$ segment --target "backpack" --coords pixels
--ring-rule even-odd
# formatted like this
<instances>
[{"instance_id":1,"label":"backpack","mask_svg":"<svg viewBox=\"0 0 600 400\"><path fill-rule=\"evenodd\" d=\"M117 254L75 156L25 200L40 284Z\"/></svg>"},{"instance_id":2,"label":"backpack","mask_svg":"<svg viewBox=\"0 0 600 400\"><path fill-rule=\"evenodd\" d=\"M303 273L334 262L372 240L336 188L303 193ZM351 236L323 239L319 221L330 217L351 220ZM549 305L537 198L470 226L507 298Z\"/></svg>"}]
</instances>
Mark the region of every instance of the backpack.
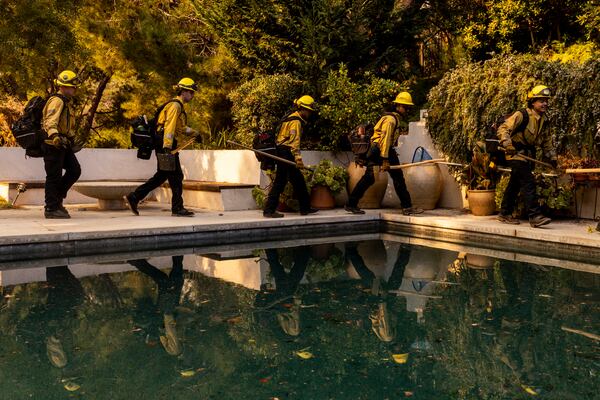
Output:
<instances>
[{"instance_id":1,"label":"backpack","mask_svg":"<svg viewBox=\"0 0 600 400\"><path fill-rule=\"evenodd\" d=\"M506 120L514 114L515 112L503 115L494 122L489 128L485 139L487 147L493 147L493 151L497 151L499 143L497 130ZM514 130L513 134L523 132L526 128L529 122L529 116L526 109L521 109L517 111L522 113L523 119L520 125Z\"/></svg>"},{"instance_id":2,"label":"backpack","mask_svg":"<svg viewBox=\"0 0 600 400\"><path fill-rule=\"evenodd\" d=\"M39 96L35 96L29 100L26 105L22 116L11 125L11 131L15 139L19 146L25 149L26 156L35 158L43 156L42 145L47 138L47 133L42 129L43 110L48 100L53 97L58 97L65 101L66 99L59 94L54 94L46 98Z\"/></svg>"},{"instance_id":3,"label":"backpack","mask_svg":"<svg viewBox=\"0 0 600 400\"><path fill-rule=\"evenodd\" d=\"M371 146L371 138L374 132L374 125L370 123L363 123L355 127L347 136L351 146L351 150L355 156L355 162L361 165L365 165ZM399 122L396 115L390 112L385 112L383 116L393 116L396 122L396 128Z\"/></svg>"},{"instance_id":4,"label":"backpack","mask_svg":"<svg viewBox=\"0 0 600 400\"><path fill-rule=\"evenodd\" d=\"M178 100L171 99L163 104L157 109L153 118L149 120L145 114L134 118L130 123L132 130L130 137L132 146L138 148L137 157L146 160L150 159L153 150L161 146L162 148L162 137L157 133L158 128L157 123L160 114L167 105L172 102L178 102L182 107L182 112L185 114L183 110L183 104Z\"/></svg>"},{"instance_id":5,"label":"backpack","mask_svg":"<svg viewBox=\"0 0 600 400\"><path fill-rule=\"evenodd\" d=\"M274 128L266 132L258 132L253 139L252 148L269 154L276 155L276 138L283 124L287 122L297 120L302 122L303 121L300 117L288 115L280 120ZM256 159L261 163L260 170L273 170L275 165L275 160L267 156L255 152Z\"/></svg>"}]
</instances>

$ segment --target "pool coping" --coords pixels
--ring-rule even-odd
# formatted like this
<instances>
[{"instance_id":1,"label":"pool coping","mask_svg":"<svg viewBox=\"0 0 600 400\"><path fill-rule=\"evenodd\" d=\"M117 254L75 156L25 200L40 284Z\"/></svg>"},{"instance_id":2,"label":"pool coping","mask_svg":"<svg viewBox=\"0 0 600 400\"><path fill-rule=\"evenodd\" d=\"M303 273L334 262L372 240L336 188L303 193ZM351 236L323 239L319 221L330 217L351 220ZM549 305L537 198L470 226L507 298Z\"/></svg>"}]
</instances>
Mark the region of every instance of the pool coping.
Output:
<instances>
[{"instance_id":1,"label":"pool coping","mask_svg":"<svg viewBox=\"0 0 600 400\"><path fill-rule=\"evenodd\" d=\"M224 220L213 219L180 221L162 220L163 226L123 229L101 229L87 228L72 232L52 232L30 235L10 235L0 236L0 265L12 261L24 262L43 258L65 259L104 254L182 248L264 242L282 240L296 240L366 234L392 234L485 248L500 251L518 252L536 257L554 258L571 262L590 263L600 259L600 235L580 233L570 234L564 229L534 229L524 224L517 226L500 224L492 217L468 217L448 212L428 213L415 216L404 216L397 210L372 210L363 215L351 215L336 210L319 213L315 216L292 216L280 219L264 219L258 212L252 213L228 214L231 218Z\"/></svg>"}]
</instances>

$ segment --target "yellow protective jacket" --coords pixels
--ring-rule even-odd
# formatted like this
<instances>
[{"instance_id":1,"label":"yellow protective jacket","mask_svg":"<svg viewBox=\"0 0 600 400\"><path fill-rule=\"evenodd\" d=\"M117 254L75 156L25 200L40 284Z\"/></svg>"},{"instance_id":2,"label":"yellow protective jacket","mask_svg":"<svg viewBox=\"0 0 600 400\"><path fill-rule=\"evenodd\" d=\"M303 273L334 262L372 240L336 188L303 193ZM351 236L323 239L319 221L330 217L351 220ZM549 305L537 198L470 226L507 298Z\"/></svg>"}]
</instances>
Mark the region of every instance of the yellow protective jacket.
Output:
<instances>
[{"instance_id":1,"label":"yellow protective jacket","mask_svg":"<svg viewBox=\"0 0 600 400\"><path fill-rule=\"evenodd\" d=\"M377 123L374 128L374 132L371 138L371 143L378 145L380 152L382 158L387 159L388 157L390 148L397 142L399 135L399 130L397 124L400 119L400 115L396 113L390 113L383 116Z\"/></svg>"},{"instance_id":2,"label":"yellow protective jacket","mask_svg":"<svg viewBox=\"0 0 600 400\"><path fill-rule=\"evenodd\" d=\"M505 120L498 128L497 133L501 146L505 147L512 144L517 150L517 154L513 156L506 155L507 160L515 160L526 161L518 153L527 155L527 149L531 149L534 154L528 154L532 157L536 156L535 152L537 148L541 148L544 157L550 160L557 160L557 155L551 137L546 128L547 124L544 116L537 114L533 109L526 108L529 118L528 124L523 132L515 132L523 120L523 114L518 110Z\"/></svg>"},{"instance_id":3,"label":"yellow protective jacket","mask_svg":"<svg viewBox=\"0 0 600 400\"><path fill-rule=\"evenodd\" d=\"M187 115L183 107L183 101L180 97L176 97L167 104L159 114L157 121L158 132L162 132L163 136L163 148L173 149L173 143L176 137L181 137L182 133L192 130L187 128Z\"/></svg>"},{"instance_id":4,"label":"yellow protective jacket","mask_svg":"<svg viewBox=\"0 0 600 400\"><path fill-rule=\"evenodd\" d=\"M52 95L45 104L42 114L42 127L47 134L49 138L57 134L73 139L75 136L75 117L68 100L61 96L56 95Z\"/></svg>"},{"instance_id":5,"label":"yellow protective jacket","mask_svg":"<svg viewBox=\"0 0 600 400\"><path fill-rule=\"evenodd\" d=\"M301 117L299 112L294 112L287 118L294 117L300 118L291 121L287 121L282 124L278 134L276 144L282 146L286 146L290 148L295 160L301 160L300 145L302 130L302 124L307 122Z\"/></svg>"}]
</instances>

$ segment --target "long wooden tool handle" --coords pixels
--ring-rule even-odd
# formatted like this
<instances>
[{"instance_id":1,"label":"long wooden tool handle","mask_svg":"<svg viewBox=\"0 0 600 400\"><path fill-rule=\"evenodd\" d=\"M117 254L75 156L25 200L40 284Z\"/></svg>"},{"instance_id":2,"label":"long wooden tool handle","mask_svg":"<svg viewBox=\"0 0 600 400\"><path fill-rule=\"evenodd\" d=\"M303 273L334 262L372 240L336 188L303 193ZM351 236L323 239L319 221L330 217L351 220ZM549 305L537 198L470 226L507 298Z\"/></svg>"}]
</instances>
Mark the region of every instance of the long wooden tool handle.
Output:
<instances>
[{"instance_id":1,"label":"long wooden tool handle","mask_svg":"<svg viewBox=\"0 0 600 400\"><path fill-rule=\"evenodd\" d=\"M580 174L595 173L600 173L600 168L590 168L586 169L566 169L565 173L568 174L575 174L582 173Z\"/></svg>"},{"instance_id":2,"label":"long wooden tool handle","mask_svg":"<svg viewBox=\"0 0 600 400\"><path fill-rule=\"evenodd\" d=\"M287 164L293 166L298 166L293 162L284 158L280 157L255 149L227 139L227 143L246 149L273 159ZM306 166L303 168L312 171L312 168L306 167Z\"/></svg>"},{"instance_id":3,"label":"long wooden tool handle","mask_svg":"<svg viewBox=\"0 0 600 400\"><path fill-rule=\"evenodd\" d=\"M192 138L182 145L175 149L171 151L172 156L173 155L176 154L180 151L184 149L190 145L195 141L195 138Z\"/></svg>"},{"instance_id":4,"label":"long wooden tool handle","mask_svg":"<svg viewBox=\"0 0 600 400\"><path fill-rule=\"evenodd\" d=\"M551 165L549 164L530 157L522 154L517 153L515 156L521 157L526 160L546 167L552 169L556 169ZM499 146L498 149L505 151L505 150L503 147Z\"/></svg>"},{"instance_id":5,"label":"long wooden tool handle","mask_svg":"<svg viewBox=\"0 0 600 400\"><path fill-rule=\"evenodd\" d=\"M398 165L390 166L390 170L401 169L416 166L429 164L438 163L445 161L445 160L441 158L439 159L435 159L429 160L413 163Z\"/></svg>"}]
</instances>

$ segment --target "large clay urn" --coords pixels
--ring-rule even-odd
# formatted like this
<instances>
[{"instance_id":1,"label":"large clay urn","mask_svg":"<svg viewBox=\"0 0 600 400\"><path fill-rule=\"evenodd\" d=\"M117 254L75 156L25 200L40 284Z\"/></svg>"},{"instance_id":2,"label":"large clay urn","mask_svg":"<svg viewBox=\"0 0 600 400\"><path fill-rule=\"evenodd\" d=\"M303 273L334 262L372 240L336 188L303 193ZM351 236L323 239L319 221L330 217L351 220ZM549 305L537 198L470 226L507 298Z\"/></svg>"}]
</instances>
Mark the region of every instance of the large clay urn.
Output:
<instances>
[{"instance_id":1,"label":"large clay urn","mask_svg":"<svg viewBox=\"0 0 600 400\"><path fill-rule=\"evenodd\" d=\"M437 164L426 164L409 167L402 169L407 187L411 197L413 207L419 207L425 210L435 209L442 192L443 182L441 172Z\"/></svg>"},{"instance_id":2,"label":"large clay urn","mask_svg":"<svg viewBox=\"0 0 600 400\"><path fill-rule=\"evenodd\" d=\"M375 182L365 193L357 205L361 208L370 209L381 208L381 203L385 195L388 183L388 174L385 172L381 172L379 167L375 165L374 172ZM348 194L349 195L355 187L366 171L366 167L362 167L353 162L351 162L348 167L349 178L347 186Z\"/></svg>"}]
</instances>

